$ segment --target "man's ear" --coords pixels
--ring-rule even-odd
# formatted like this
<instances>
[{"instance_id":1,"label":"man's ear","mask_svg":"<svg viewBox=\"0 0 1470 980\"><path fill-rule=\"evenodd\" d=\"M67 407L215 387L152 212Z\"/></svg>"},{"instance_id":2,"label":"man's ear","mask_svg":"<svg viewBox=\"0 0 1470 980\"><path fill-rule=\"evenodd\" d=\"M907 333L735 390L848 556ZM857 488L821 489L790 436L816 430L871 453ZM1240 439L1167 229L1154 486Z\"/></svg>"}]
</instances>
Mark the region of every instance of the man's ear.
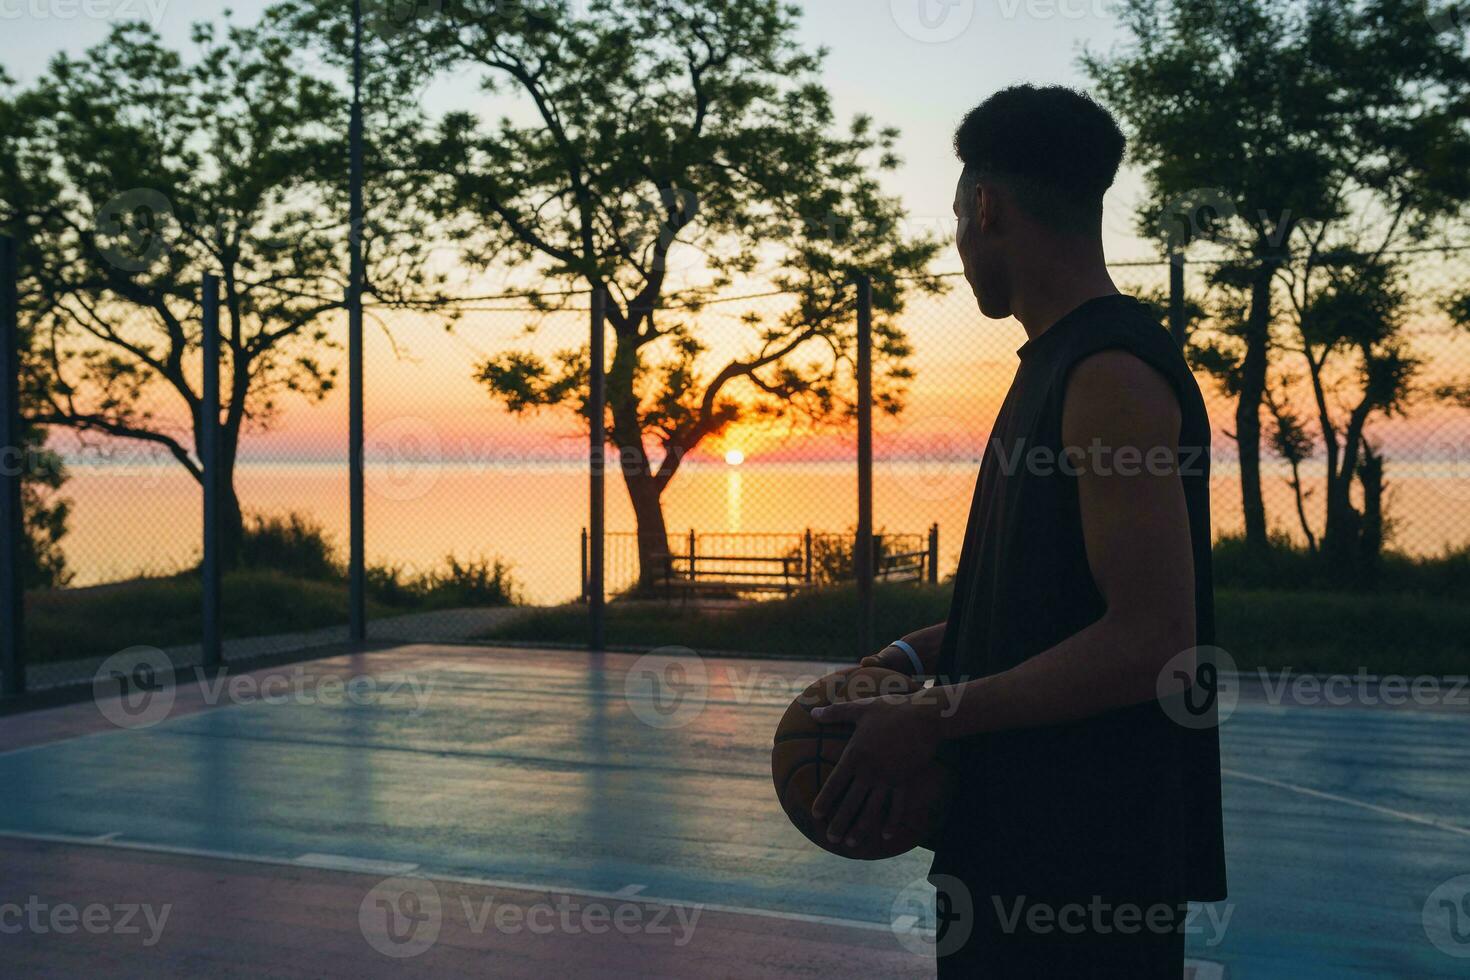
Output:
<instances>
[{"instance_id":1,"label":"man's ear","mask_svg":"<svg viewBox=\"0 0 1470 980\"><path fill-rule=\"evenodd\" d=\"M984 181L978 181L975 190L975 221L977 231L984 233L993 233L998 230L1003 209L1001 194L995 185Z\"/></svg>"}]
</instances>

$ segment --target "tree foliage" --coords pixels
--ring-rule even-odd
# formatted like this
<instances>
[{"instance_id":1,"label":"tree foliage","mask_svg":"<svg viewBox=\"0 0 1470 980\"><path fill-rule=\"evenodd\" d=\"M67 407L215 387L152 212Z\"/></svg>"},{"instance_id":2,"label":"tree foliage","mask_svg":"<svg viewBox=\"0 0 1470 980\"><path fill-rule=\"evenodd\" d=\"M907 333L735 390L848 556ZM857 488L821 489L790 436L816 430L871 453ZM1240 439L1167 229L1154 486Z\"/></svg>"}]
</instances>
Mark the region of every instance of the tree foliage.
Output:
<instances>
[{"instance_id":1,"label":"tree foliage","mask_svg":"<svg viewBox=\"0 0 1470 980\"><path fill-rule=\"evenodd\" d=\"M1248 538L1264 546L1267 530L1260 490L1261 410L1282 373L1272 367L1284 356L1300 359L1284 370L1324 387L1333 376L1348 407L1340 411L1315 396L1317 432L1328 470L1327 538L1351 537L1355 516L1345 494L1368 455L1365 428L1371 415L1395 412L1410 394L1415 361L1402 334L1407 297L1391 254L1462 226L1470 190L1470 65L1464 31L1445 29L1444 4L1419 0L1124 0L1119 10L1129 41L1120 50L1083 59L1105 99L1120 111L1132 132L1133 155L1145 175L1149 198L1140 209L1140 226L1171 249L1194 245L1195 257L1212 260L1213 329L1202 333L1193 356L1237 402L1235 419Z\"/></svg>"},{"instance_id":2,"label":"tree foliage","mask_svg":"<svg viewBox=\"0 0 1470 980\"><path fill-rule=\"evenodd\" d=\"M164 451L199 480L198 444L203 421L200 391L201 284L206 271L219 275L222 300L220 319L223 483L226 489L227 544L238 539L242 524L232 478L241 431L272 424L286 395L320 401L338 378L329 319L345 308L347 227L345 185L348 101L338 85L299 66L291 39L266 27L244 27L196 25L191 58L169 48L146 25L125 23L80 57L60 56L17 104L31 126L22 151L36 162L30 196L51 196L49 219L33 226L36 290L44 297L34 343L46 384L35 386L35 421L133 441ZM434 285L413 221L416 200L407 192L378 210L365 233L374 290L389 299ZM384 100L375 152L402 135L393 102Z\"/></svg>"},{"instance_id":3,"label":"tree foliage","mask_svg":"<svg viewBox=\"0 0 1470 980\"><path fill-rule=\"evenodd\" d=\"M738 422L760 417L817 426L850 417L854 342L854 273L877 275L875 333L879 407L897 413L909 378L907 341L894 319L909 292L940 288L925 272L938 243L905 233L901 205L883 192L877 174L894 167L896 132L862 116L841 128L819 77L822 55L797 44L795 8L772 0L525 0L519 3L468 0L407 19L373 41L374 69L399 78L470 77L479 83L488 110L446 112L416 148L415 165L436 186L441 215L470 266L517 269L529 301L556 309L582 302L587 289L606 289L613 342L608 368L608 439L616 446L638 521L645 570L651 553L666 548L659 496L694 447ZM560 407L584 413L589 360L585 347L547 357L532 350L507 351L478 365L478 378L514 412ZM715 296L753 280L792 294L789 309L747 316L745 349L731 359L713 359L702 315ZM343 6L300 0L286 6L303 32L341 46L346 40Z\"/></svg>"},{"instance_id":4,"label":"tree foliage","mask_svg":"<svg viewBox=\"0 0 1470 980\"><path fill-rule=\"evenodd\" d=\"M35 351L35 327L49 308L35 271L40 259L34 243L55 220L56 185L47 176L45 162L34 154L34 120L15 92L10 79L0 69L0 233L10 238L16 251L19 343L22 366L22 405L35 405L47 382ZM18 459L7 459L7 465L22 465L22 511L26 534L22 542L22 581L27 589L65 585L72 577L60 545L68 529L71 502L60 494L69 476L59 454L46 448L47 429L26 420Z\"/></svg>"}]
</instances>

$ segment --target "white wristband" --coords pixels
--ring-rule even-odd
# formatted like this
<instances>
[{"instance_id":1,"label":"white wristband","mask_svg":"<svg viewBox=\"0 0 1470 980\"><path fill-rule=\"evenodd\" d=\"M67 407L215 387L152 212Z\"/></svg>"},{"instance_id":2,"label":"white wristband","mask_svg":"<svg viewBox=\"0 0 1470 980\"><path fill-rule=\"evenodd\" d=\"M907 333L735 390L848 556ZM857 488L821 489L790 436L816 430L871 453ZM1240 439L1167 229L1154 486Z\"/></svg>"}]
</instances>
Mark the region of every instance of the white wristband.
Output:
<instances>
[{"instance_id":1,"label":"white wristband","mask_svg":"<svg viewBox=\"0 0 1470 980\"><path fill-rule=\"evenodd\" d=\"M904 640L900 639L891 642L889 645L899 649L907 655L913 666L916 675L922 675L924 672L924 666L919 656L914 648Z\"/></svg>"}]
</instances>

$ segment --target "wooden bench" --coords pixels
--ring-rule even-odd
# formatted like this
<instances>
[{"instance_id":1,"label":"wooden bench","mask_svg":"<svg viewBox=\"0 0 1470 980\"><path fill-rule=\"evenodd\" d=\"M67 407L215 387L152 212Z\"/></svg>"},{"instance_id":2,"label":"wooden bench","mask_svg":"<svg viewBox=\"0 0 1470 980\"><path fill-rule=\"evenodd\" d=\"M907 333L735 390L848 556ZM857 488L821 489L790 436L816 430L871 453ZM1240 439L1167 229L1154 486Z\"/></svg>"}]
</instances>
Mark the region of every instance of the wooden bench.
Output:
<instances>
[{"instance_id":1,"label":"wooden bench","mask_svg":"<svg viewBox=\"0 0 1470 980\"><path fill-rule=\"evenodd\" d=\"M655 556L659 571L657 583L670 597L677 591L685 596L702 593L706 594L777 593L789 595L810 585L805 572L805 562L801 555L771 556L747 556L666 553Z\"/></svg>"},{"instance_id":2,"label":"wooden bench","mask_svg":"<svg viewBox=\"0 0 1470 980\"><path fill-rule=\"evenodd\" d=\"M877 559L875 571L875 578L880 581L908 581L925 582L927 570L932 559L929 549L904 553L880 554Z\"/></svg>"}]
</instances>

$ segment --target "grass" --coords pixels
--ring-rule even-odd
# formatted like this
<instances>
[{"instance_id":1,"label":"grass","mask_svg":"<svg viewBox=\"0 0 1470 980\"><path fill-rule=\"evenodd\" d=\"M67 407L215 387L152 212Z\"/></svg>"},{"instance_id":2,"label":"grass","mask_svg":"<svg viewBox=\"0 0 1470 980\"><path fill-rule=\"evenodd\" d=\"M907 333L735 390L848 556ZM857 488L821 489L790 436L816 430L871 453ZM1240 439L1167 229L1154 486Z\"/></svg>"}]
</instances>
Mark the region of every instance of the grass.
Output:
<instances>
[{"instance_id":1,"label":"grass","mask_svg":"<svg viewBox=\"0 0 1470 980\"><path fill-rule=\"evenodd\" d=\"M202 587L197 575L190 574L167 578L141 579L98 588L30 593L26 598L25 642L27 663L42 663L109 655L130 646L147 645L161 648L198 642L202 628L201 613ZM221 626L226 639L307 630L346 623L347 613L347 586L335 581L315 581L271 570L251 569L228 573L224 578ZM369 602L369 616L391 615L393 610L379 602Z\"/></svg>"},{"instance_id":2,"label":"grass","mask_svg":"<svg viewBox=\"0 0 1470 980\"><path fill-rule=\"evenodd\" d=\"M348 616L346 572L325 532L308 518L291 514L280 517L248 518L239 554L239 567L225 574L222 586L221 630L226 639L297 632L345 624ZM26 596L25 656L28 663L44 663L108 655L132 646L168 647L198 642L202 631L202 588L197 569L166 577L146 577L95 588L33 592ZM503 606L517 603L520 592L508 566L496 559L461 560L449 555L437 568L412 574L399 567L370 567L366 578L369 618L454 608Z\"/></svg>"},{"instance_id":3,"label":"grass","mask_svg":"<svg viewBox=\"0 0 1470 980\"><path fill-rule=\"evenodd\" d=\"M1216 587L1297 591L1350 592L1355 594L1440 595L1454 594L1470 601L1470 546L1447 550L1439 556L1416 557L1386 551L1371 569L1343 567L1307 552L1281 537L1274 538L1268 548L1261 550L1248 547L1242 538L1227 537L1217 541L1212 552Z\"/></svg>"},{"instance_id":4,"label":"grass","mask_svg":"<svg viewBox=\"0 0 1470 980\"><path fill-rule=\"evenodd\" d=\"M1263 555L1227 539L1216 546L1218 641L1243 668L1350 674L1451 675L1470 673L1470 550L1425 560L1386 555L1371 585L1345 589L1316 558L1277 542ZM671 603L614 602L608 609L609 643L633 647L685 646L704 652L726 651L839 662L852 660L855 590L839 587L810 592L788 599L713 610ZM222 629L227 638L296 632L343 624L347 614L345 575L331 542L311 520L292 515L248 521L239 568L225 575ZM101 656L135 645L166 647L197 642L201 631L201 590L197 571L174 576L141 579L98 588L39 592L27 595L26 658L31 664ZM508 566L499 560L450 558L431 571L412 574L394 566L368 569L369 616L375 617L440 609L517 604L520 592ZM880 585L875 594L876 636L886 639L947 617L951 586ZM585 611L574 607L541 611L502 627L485 639L583 645L588 640Z\"/></svg>"},{"instance_id":5,"label":"grass","mask_svg":"<svg viewBox=\"0 0 1470 980\"><path fill-rule=\"evenodd\" d=\"M1470 671L1470 603L1418 595L1226 589L1217 593L1218 641L1243 670L1291 668L1295 672L1457 676ZM840 662L852 661L854 594L852 589L831 589L730 609L702 610L673 603L611 603L608 608L608 643L633 647L685 646L701 652L746 652L772 656ZM949 608L949 586L880 586L875 593L876 636L888 638L945 618ZM486 639L583 645L587 642L586 612L572 607L531 614L492 632Z\"/></svg>"}]
</instances>

